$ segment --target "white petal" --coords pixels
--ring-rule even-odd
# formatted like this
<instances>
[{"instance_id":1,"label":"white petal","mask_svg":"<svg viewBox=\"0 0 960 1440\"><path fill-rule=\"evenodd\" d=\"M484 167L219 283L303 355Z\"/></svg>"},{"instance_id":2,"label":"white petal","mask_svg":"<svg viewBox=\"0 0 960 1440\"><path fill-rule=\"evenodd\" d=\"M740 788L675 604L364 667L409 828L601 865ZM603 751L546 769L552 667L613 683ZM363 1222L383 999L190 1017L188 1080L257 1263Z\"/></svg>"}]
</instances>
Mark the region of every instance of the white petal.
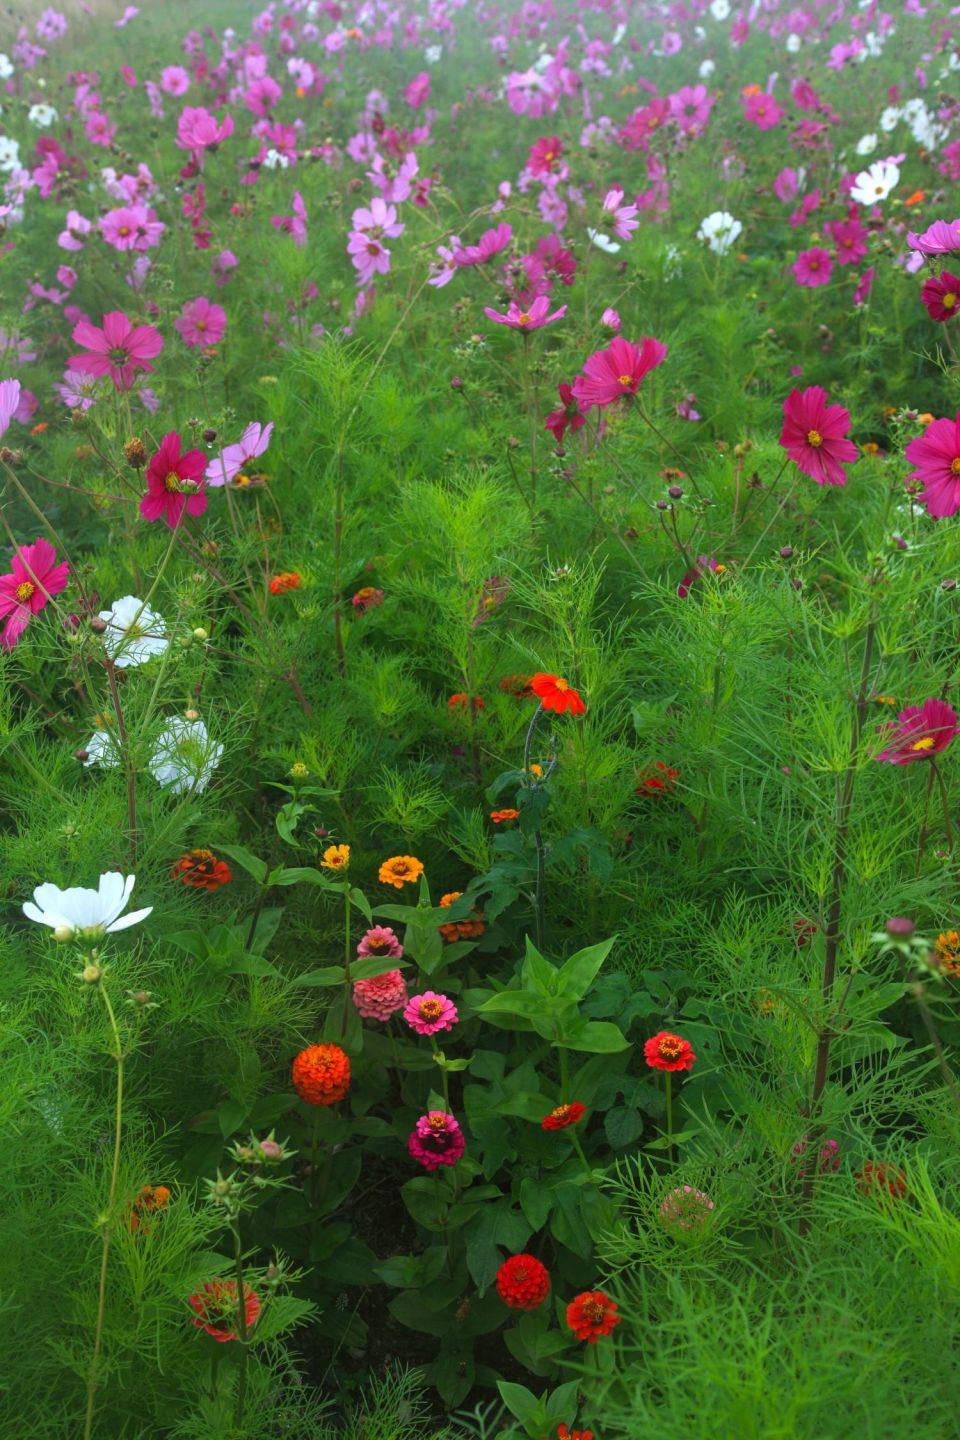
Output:
<instances>
[{"instance_id":1,"label":"white petal","mask_svg":"<svg viewBox=\"0 0 960 1440\"><path fill-rule=\"evenodd\" d=\"M111 923L106 927L110 933L115 933L138 923L152 913L152 906L124 915Z\"/></svg>"}]
</instances>

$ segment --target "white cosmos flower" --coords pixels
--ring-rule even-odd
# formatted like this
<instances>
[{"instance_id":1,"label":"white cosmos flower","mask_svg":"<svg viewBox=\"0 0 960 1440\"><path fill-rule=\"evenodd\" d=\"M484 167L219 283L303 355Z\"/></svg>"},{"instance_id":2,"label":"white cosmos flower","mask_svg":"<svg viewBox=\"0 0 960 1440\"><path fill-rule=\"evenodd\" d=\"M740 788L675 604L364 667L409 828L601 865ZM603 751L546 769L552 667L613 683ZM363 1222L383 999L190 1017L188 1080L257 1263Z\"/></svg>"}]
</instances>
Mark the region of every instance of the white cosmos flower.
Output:
<instances>
[{"instance_id":1,"label":"white cosmos flower","mask_svg":"<svg viewBox=\"0 0 960 1440\"><path fill-rule=\"evenodd\" d=\"M99 618L108 625L104 635L105 648L118 668L138 666L155 655L162 654L168 647L169 642L164 635L166 627L163 618L134 596L127 595L113 603L109 610L99 612Z\"/></svg>"},{"instance_id":2,"label":"white cosmos flower","mask_svg":"<svg viewBox=\"0 0 960 1440\"><path fill-rule=\"evenodd\" d=\"M14 73L14 68L7 54L0 51L0 80L10 78Z\"/></svg>"},{"instance_id":3,"label":"white cosmos flower","mask_svg":"<svg viewBox=\"0 0 960 1440\"><path fill-rule=\"evenodd\" d=\"M621 247L619 243L613 240L607 235L589 227L587 227L587 234L592 243L598 248L606 253L611 255L619 253Z\"/></svg>"},{"instance_id":4,"label":"white cosmos flower","mask_svg":"<svg viewBox=\"0 0 960 1440\"><path fill-rule=\"evenodd\" d=\"M124 877L120 872L108 872L100 876L98 890L76 887L63 890L49 882L41 885L33 891L33 902L23 903L23 912L26 917L57 932L56 939L67 939L77 936L86 939L99 939L105 934L118 932L140 922L152 912L152 906L122 916L135 884L135 876Z\"/></svg>"},{"instance_id":5,"label":"white cosmos flower","mask_svg":"<svg viewBox=\"0 0 960 1440\"><path fill-rule=\"evenodd\" d=\"M741 233L743 228L741 223L726 211L716 211L704 218L697 233L697 238L708 245L709 249L714 253L721 255L728 253Z\"/></svg>"},{"instance_id":6,"label":"white cosmos flower","mask_svg":"<svg viewBox=\"0 0 960 1440\"><path fill-rule=\"evenodd\" d=\"M785 47L788 53L793 54L797 53L800 49L802 43L800 35L794 33L790 33L785 42Z\"/></svg>"},{"instance_id":7,"label":"white cosmos flower","mask_svg":"<svg viewBox=\"0 0 960 1440\"><path fill-rule=\"evenodd\" d=\"M28 120L39 128L48 128L58 119L58 113L54 107L45 103L33 104L28 113Z\"/></svg>"},{"instance_id":8,"label":"white cosmos flower","mask_svg":"<svg viewBox=\"0 0 960 1440\"><path fill-rule=\"evenodd\" d=\"M871 154L876 150L878 143L878 137L874 132L863 136L858 142L855 148L858 155L866 157Z\"/></svg>"},{"instance_id":9,"label":"white cosmos flower","mask_svg":"<svg viewBox=\"0 0 960 1440\"><path fill-rule=\"evenodd\" d=\"M891 132L899 122L901 118L901 111L898 107L892 106L888 106L882 112L879 121L880 129L886 133Z\"/></svg>"},{"instance_id":10,"label":"white cosmos flower","mask_svg":"<svg viewBox=\"0 0 960 1440\"><path fill-rule=\"evenodd\" d=\"M425 62L431 65L437 64L441 59L443 51L442 45L431 45L426 47L424 55Z\"/></svg>"},{"instance_id":11,"label":"white cosmos flower","mask_svg":"<svg viewBox=\"0 0 960 1440\"><path fill-rule=\"evenodd\" d=\"M202 720L190 720L174 717L161 734L150 758L148 768L159 784L177 794L189 791L199 793L206 789L223 752L223 745L211 741L207 728Z\"/></svg>"},{"instance_id":12,"label":"white cosmos flower","mask_svg":"<svg viewBox=\"0 0 960 1440\"><path fill-rule=\"evenodd\" d=\"M19 146L18 142L10 136L0 136L0 173L9 173L18 168L20 163Z\"/></svg>"},{"instance_id":13,"label":"white cosmos flower","mask_svg":"<svg viewBox=\"0 0 960 1440\"><path fill-rule=\"evenodd\" d=\"M868 206L878 204L887 198L899 182L900 176L899 166L889 161L878 161L856 176L854 185L851 190L851 197L861 205Z\"/></svg>"},{"instance_id":14,"label":"white cosmos flower","mask_svg":"<svg viewBox=\"0 0 960 1440\"><path fill-rule=\"evenodd\" d=\"M701 64L698 72L699 78L705 80L713 73L716 67L714 61L710 59L705 59Z\"/></svg>"},{"instance_id":15,"label":"white cosmos flower","mask_svg":"<svg viewBox=\"0 0 960 1440\"><path fill-rule=\"evenodd\" d=\"M93 734L84 747L87 753L87 757L83 763L86 768L97 766L103 768L116 768L121 762L120 752L115 737L108 729L99 729Z\"/></svg>"},{"instance_id":16,"label":"white cosmos flower","mask_svg":"<svg viewBox=\"0 0 960 1440\"><path fill-rule=\"evenodd\" d=\"M289 167L290 161L288 156L279 152L274 148L269 148L261 164L267 169L272 170L279 168L285 169Z\"/></svg>"},{"instance_id":17,"label":"white cosmos flower","mask_svg":"<svg viewBox=\"0 0 960 1440\"><path fill-rule=\"evenodd\" d=\"M713 0L709 7L710 13L716 21L721 22L729 17L731 8L729 0Z\"/></svg>"}]
</instances>

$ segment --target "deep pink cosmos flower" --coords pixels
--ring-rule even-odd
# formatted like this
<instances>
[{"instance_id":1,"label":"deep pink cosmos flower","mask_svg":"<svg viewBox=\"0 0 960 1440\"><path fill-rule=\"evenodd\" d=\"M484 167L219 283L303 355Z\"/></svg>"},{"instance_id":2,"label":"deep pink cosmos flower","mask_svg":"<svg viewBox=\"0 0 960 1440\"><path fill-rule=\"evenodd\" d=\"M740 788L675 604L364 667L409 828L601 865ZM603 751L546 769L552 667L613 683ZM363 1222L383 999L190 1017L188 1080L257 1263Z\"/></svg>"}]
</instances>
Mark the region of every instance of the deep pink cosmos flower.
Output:
<instances>
[{"instance_id":1,"label":"deep pink cosmos flower","mask_svg":"<svg viewBox=\"0 0 960 1440\"><path fill-rule=\"evenodd\" d=\"M159 448L150 461L147 470L147 494L141 499L140 512L150 522L163 517L170 528L175 528L181 521L184 511L191 516L198 516L206 510L208 502L204 489L204 474L207 458L203 451L196 449L181 454L181 437L176 431L164 435Z\"/></svg>"},{"instance_id":2,"label":"deep pink cosmos flower","mask_svg":"<svg viewBox=\"0 0 960 1440\"><path fill-rule=\"evenodd\" d=\"M564 150L562 142L557 136L538 138L530 148L527 164L527 169L533 177L538 178L544 175L555 173L560 166Z\"/></svg>"},{"instance_id":3,"label":"deep pink cosmos flower","mask_svg":"<svg viewBox=\"0 0 960 1440\"><path fill-rule=\"evenodd\" d=\"M461 1158L465 1151L465 1140L460 1126L452 1115L439 1111L431 1111L418 1119L415 1130L409 1135L408 1144L409 1155L431 1174L441 1165L452 1166Z\"/></svg>"},{"instance_id":4,"label":"deep pink cosmos flower","mask_svg":"<svg viewBox=\"0 0 960 1440\"><path fill-rule=\"evenodd\" d=\"M960 310L960 278L944 270L939 275L926 279L921 291L921 301L927 309L931 319L943 323L956 316Z\"/></svg>"},{"instance_id":5,"label":"deep pink cosmos flower","mask_svg":"<svg viewBox=\"0 0 960 1440\"><path fill-rule=\"evenodd\" d=\"M498 323L527 332L543 327L563 317L568 308L565 304L551 314L548 314L550 302L546 295L536 297L527 309L523 309L511 300L507 313L503 314L489 307L484 307L484 314L490 319Z\"/></svg>"},{"instance_id":6,"label":"deep pink cosmos flower","mask_svg":"<svg viewBox=\"0 0 960 1440\"><path fill-rule=\"evenodd\" d=\"M104 241L118 252L138 251L143 252L159 244L167 226L158 220L156 211L141 205L133 205L111 210L100 219L99 225Z\"/></svg>"},{"instance_id":7,"label":"deep pink cosmos flower","mask_svg":"<svg viewBox=\"0 0 960 1440\"><path fill-rule=\"evenodd\" d=\"M774 128L782 118L785 112L781 109L772 96L766 93L749 95L745 103L744 118L746 122L754 125L762 131Z\"/></svg>"},{"instance_id":8,"label":"deep pink cosmos flower","mask_svg":"<svg viewBox=\"0 0 960 1440\"><path fill-rule=\"evenodd\" d=\"M0 437L6 432L20 404L21 388L19 381L15 379L11 379L0 382Z\"/></svg>"},{"instance_id":9,"label":"deep pink cosmos flower","mask_svg":"<svg viewBox=\"0 0 960 1440\"><path fill-rule=\"evenodd\" d=\"M428 72L421 72L406 86L403 92L404 99L411 108L419 109L426 103L430 96L431 80Z\"/></svg>"},{"instance_id":10,"label":"deep pink cosmos flower","mask_svg":"<svg viewBox=\"0 0 960 1440\"><path fill-rule=\"evenodd\" d=\"M864 304L869 297L876 274L876 267L870 266L862 275L855 290L853 297L853 305L858 306Z\"/></svg>"},{"instance_id":11,"label":"deep pink cosmos flower","mask_svg":"<svg viewBox=\"0 0 960 1440\"><path fill-rule=\"evenodd\" d=\"M868 233L858 218L854 216L846 221L837 221L829 222L822 228L832 238L836 249L836 262L840 267L859 263L868 253Z\"/></svg>"},{"instance_id":12,"label":"deep pink cosmos flower","mask_svg":"<svg viewBox=\"0 0 960 1440\"><path fill-rule=\"evenodd\" d=\"M829 252L819 246L800 252L792 268L797 283L808 288L814 288L827 284L831 278L833 265Z\"/></svg>"},{"instance_id":13,"label":"deep pink cosmos flower","mask_svg":"<svg viewBox=\"0 0 960 1440\"><path fill-rule=\"evenodd\" d=\"M496 227L483 233L477 245L464 247L456 252L455 257L457 265L462 268L486 263L509 245L513 235L512 227L506 223L502 223Z\"/></svg>"},{"instance_id":14,"label":"deep pink cosmos flower","mask_svg":"<svg viewBox=\"0 0 960 1440\"><path fill-rule=\"evenodd\" d=\"M5 651L12 650L35 614L45 607L51 598L62 591L68 583L69 567L67 563L56 564L56 551L48 541L41 537L32 544L18 547L12 558L10 574L0 576L0 618L6 619L0 644Z\"/></svg>"},{"instance_id":15,"label":"deep pink cosmos flower","mask_svg":"<svg viewBox=\"0 0 960 1440\"><path fill-rule=\"evenodd\" d=\"M421 994L411 997L404 1011L404 1019L420 1035L431 1035L440 1031L451 1030L458 1019L457 1008L449 998L429 990Z\"/></svg>"},{"instance_id":16,"label":"deep pink cosmos flower","mask_svg":"<svg viewBox=\"0 0 960 1440\"><path fill-rule=\"evenodd\" d=\"M947 747L960 731L957 714L942 699L930 698L920 706L912 706L899 713L897 720L884 727L888 732L888 746L874 757L878 761L900 765L933 758Z\"/></svg>"},{"instance_id":17,"label":"deep pink cosmos flower","mask_svg":"<svg viewBox=\"0 0 960 1440\"><path fill-rule=\"evenodd\" d=\"M916 468L907 478L908 483L919 481L924 487L919 497L930 515L936 518L947 518L960 511L960 412L954 420L943 418L934 420L927 427L923 435L914 439L905 447L905 459Z\"/></svg>"},{"instance_id":18,"label":"deep pink cosmos flower","mask_svg":"<svg viewBox=\"0 0 960 1440\"><path fill-rule=\"evenodd\" d=\"M365 1018L385 1022L408 1003L408 994L405 980L400 970L394 969L376 977L358 981L353 984L353 1000L358 1013Z\"/></svg>"},{"instance_id":19,"label":"deep pink cosmos flower","mask_svg":"<svg viewBox=\"0 0 960 1440\"><path fill-rule=\"evenodd\" d=\"M258 422L251 422L245 429L238 443L224 447L222 454L217 456L207 465L205 473L206 481L209 486L218 487L233 481L240 472L244 470L251 460L259 458L267 449L273 429L273 422L263 426Z\"/></svg>"},{"instance_id":20,"label":"deep pink cosmos flower","mask_svg":"<svg viewBox=\"0 0 960 1440\"><path fill-rule=\"evenodd\" d=\"M203 107L186 106L182 112L178 120L175 144L180 148L191 151L196 155L207 149L213 150L234 133L234 121L229 113L225 115L222 122Z\"/></svg>"},{"instance_id":21,"label":"deep pink cosmos flower","mask_svg":"<svg viewBox=\"0 0 960 1440\"><path fill-rule=\"evenodd\" d=\"M698 555L694 566L686 572L676 589L677 597L683 599L687 597L694 583L706 573L723 573L726 567L711 556L705 555Z\"/></svg>"},{"instance_id":22,"label":"deep pink cosmos flower","mask_svg":"<svg viewBox=\"0 0 960 1440\"><path fill-rule=\"evenodd\" d=\"M545 422L545 427L551 431L555 438L557 445L561 445L567 429L573 434L586 423L586 416L580 412L578 405L571 386L565 383L560 383L557 388L563 405L549 414Z\"/></svg>"},{"instance_id":23,"label":"deep pink cosmos flower","mask_svg":"<svg viewBox=\"0 0 960 1440\"><path fill-rule=\"evenodd\" d=\"M817 385L804 390L794 389L783 402L784 424L779 443L802 471L821 485L845 485L847 477L843 467L859 458L856 446L846 438L850 425L850 413L840 404L829 404L826 391Z\"/></svg>"},{"instance_id":24,"label":"deep pink cosmos flower","mask_svg":"<svg viewBox=\"0 0 960 1440\"><path fill-rule=\"evenodd\" d=\"M271 225L277 229L291 235L297 245L301 247L306 244L307 236L307 211L301 194L298 190L293 196L292 205L293 214L289 216L271 216Z\"/></svg>"},{"instance_id":25,"label":"deep pink cosmos flower","mask_svg":"<svg viewBox=\"0 0 960 1440\"><path fill-rule=\"evenodd\" d=\"M945 254L960 249L960 218L950 222L940 220L934 221L923 234L908 231L907 240L909 247L925 255Z\"/></svg>"},{"instance_id":26,"label":"deep pink cosmos flower","mask_svg":"<svg viewBox=\"0 0 960 1440\"><path fill-rule=\"evenodd\" d=\"M576 376L572 388L573 394L584 410L596 406L605 407L623 398L635 395L645 375L664 362L668 348L656 339L644 336L638 346L618 336L612 340L609 347L591 355L584 365L584 374Z\"/></svg>"},{"instance_id":27,"label":"deep pink cosmos flower","mask_svg":"<svg viewBox=\"0 0 960 1440\"><path fill-rule=\"evenodd\" d=\"M84 352L69 357L67 367L86 375L109 375L117 390L128 390L133 386L136 370L153 371L155 367L148 362L161 353L164 347L163 339L157 330L147 325L133 326L125 313L116 311L105 314L102 329L85 320L79 321L72 331L73 341L86 348Z\"/></svg>"},{"instance_id":28,"label":"deep pink cosmos flower","mask_svg":"<svg viewBox=\"0 0 960 1440\"><path fill-rule=\"evenodd\" d=\"M222 340L225 333L227 320L226 313L222 307L212 302L207 297L199 297L194 300L186 303L181 314L174 322L174 327L180 334L185 344L190 348L217 344Z\"/></svg>"}]
</instances>

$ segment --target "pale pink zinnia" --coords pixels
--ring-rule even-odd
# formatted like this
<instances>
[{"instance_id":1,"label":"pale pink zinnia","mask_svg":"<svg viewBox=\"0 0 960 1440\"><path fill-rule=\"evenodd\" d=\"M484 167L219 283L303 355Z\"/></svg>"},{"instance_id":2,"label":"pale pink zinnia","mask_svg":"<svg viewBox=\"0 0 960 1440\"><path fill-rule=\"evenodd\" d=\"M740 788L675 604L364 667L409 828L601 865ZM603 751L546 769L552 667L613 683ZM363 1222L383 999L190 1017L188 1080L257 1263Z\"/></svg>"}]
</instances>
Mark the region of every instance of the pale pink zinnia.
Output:
<instances>
[{"instance_id":1,"label":"pale pink zinnia","mask_svg":"<svg viewBox=\"0 0 960 1440\"><path fill-rule=\"evenodd\" d=\"M411 997L404 1011L404 1019L420 1035L431 1035L441 1031L451 1030L458 1019L457 1007L447 997L428 990L422 994Z\"/></svg>"},{"instance_id":2,"label":"pale pink zinnia","mask_svg":"<svg viewBox=\"0 0 960 1440\"><path fill-rule=\"evenodd\" d=\"M924 488L918 499L934 518L946 518L954 515L960 508L960 411L955 419L943 418L933 420L927 427L923 435L912 440L904 451L907 462L916 467L907 478L908 482L922 482Z\"/></svg>"},{"instance_id":3,"label":"pale pink zinnia","mask_svg":"<svg viewBox=\"0 0 960 1440\"><path fill-rule=\"evenodd\" d=\"M148 362L161 353L165 343L157 330L147 325L134 326L124 312L113 311L105 314L102 329L85 320L79 321L72 331L72 339L86 350L68 358L68 368L86 375L109 375L117 390L128 390L133 386L136 370L153 371L155 367Z\"/></svg>"},{"instance_id":4,"label":"pale pink zinnia","mask_svg":"<svg viewBox=\"0 0 960 1440\"><path fill-rule=\"evenodd\" d=\"M353 984L353 1000L358 1013L364 1018L385 1022L395 1013L406 1005L409 999L405 980L400 970L394 969L376 977L357 981Z\"/></svg>"},{"instance_id":5,"label":"pale pink zinnia","mask_svg":"<svg viewBox=\"0 0 960 1440\"><path fill-rule=\"evenodd\" d=\"M821 386L811 386L804 390L794 389L783 402L784 424L779 443L802 471L821 485L845 485L847 477L844 467L858 459L857 447L846 438L850 425L849 411L839 404L829 404L827 393Z\"/></svg>"},{"instance_id":6,"label":"pale pink zinnia","mask_svg":"<svg viewBox=\"0 0 960 1440\"><path fill-rule=\"evenodd\" d=\"M643 379L649 372L664 362L668 348L656 339L644 336L638 345L619 337L613 339L609 347L593 354L584 364L584 373L576 377L572 385L573 395L584 410L594 406L605 407L621 399L635 395Z\"/></svg>"},{"instance_id":7,"label":"pale pink zinnia","mask_svg":"<svg viewBox=\"0 0 960 1440\"><path fill-rule=\"evenodd\" d=\"M396 959L402 958L404 951L401 943L391 927L375 926L367 930L357 946L357 955L362 958L377 957Z\"/></svg>"}]
</instances>

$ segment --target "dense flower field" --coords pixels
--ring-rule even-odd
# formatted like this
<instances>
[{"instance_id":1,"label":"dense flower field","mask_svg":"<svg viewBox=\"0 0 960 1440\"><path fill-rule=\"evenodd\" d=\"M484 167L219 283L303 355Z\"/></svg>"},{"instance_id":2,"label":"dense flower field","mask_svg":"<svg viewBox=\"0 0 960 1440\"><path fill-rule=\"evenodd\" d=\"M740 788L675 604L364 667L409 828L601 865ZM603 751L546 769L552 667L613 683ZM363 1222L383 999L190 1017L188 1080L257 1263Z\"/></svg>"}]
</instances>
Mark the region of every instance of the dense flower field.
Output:
<instances>
[{"instance_id":1,"label":"dense flower field","mask_svg":"<svg viewBox=\"0 0 960 1440\"><path fill-rule=\"evenodd\" d=\"M3 965L0 969L3 1432L19 1439L632 1440L833 1440L954 1437L960 1277L960 942L957 768L960 751L960 9L938 0L511 0L196 0L67 0L0 26L0 377Z\"/></svg>"}]
</instances>

